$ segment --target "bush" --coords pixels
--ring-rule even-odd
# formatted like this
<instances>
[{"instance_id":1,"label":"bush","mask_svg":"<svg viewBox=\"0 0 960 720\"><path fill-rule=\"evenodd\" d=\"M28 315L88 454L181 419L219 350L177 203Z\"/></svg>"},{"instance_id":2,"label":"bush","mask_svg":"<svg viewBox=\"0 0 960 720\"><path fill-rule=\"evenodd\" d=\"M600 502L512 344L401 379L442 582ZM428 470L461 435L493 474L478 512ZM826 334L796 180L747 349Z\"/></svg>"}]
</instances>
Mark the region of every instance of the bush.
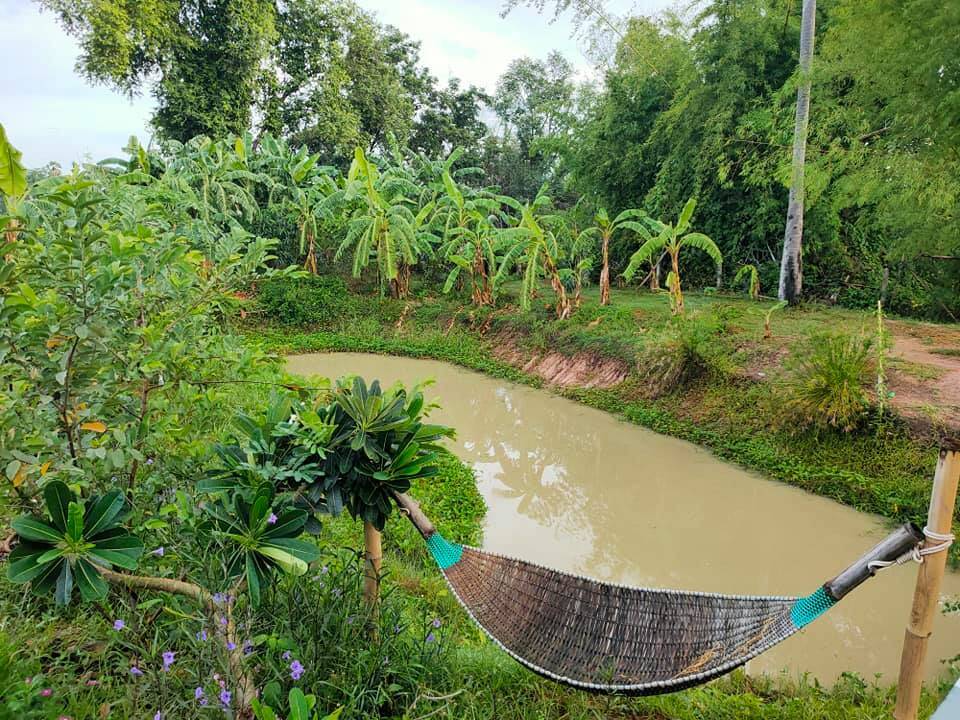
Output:
<instances>
[{"instance_id":1,"label":"bush","mask_svg":"<svg viewBox=\"0 0 960 720\"><path fill-rule=\"evenodd\" d=\"M349 293L343 279L333 276L308 276L304 277L280 278L267 280L258 286L257 305L262 314L271 321L294 326L334 326L345 315L353 315L356 311L353 294Z\"/></svg>"},{"instance_id":2,"label":"bush","mask_svg":"<svg viewBox=\"0 0 960 720\"><path fill-rule=\"evenodd\" d=\"M699 377L711 374L723 374L729 366L730 343L725 342L726 320L723 314L705 312L694 316L675 318L673 330L664 343L647 349L641 362L644 367L643 373L650 383L649 394L653 397L661 396Z\"/></svg>"},{"instance_id":3,"label":"bush","mask_svg":"<svg viewBox=\"0 0 960 720\"><path fill-rule=\"evenodd\" d=\"M871 404L868 388L872 380L873 358L871 351L872 340L866 337L840 334L822 333L811 337L805 345L795 350L787 364L788 373L781 389L784 412L783 421L798 430L835 428L849 433L862 423Z\"/></svg>"}]
</instances>

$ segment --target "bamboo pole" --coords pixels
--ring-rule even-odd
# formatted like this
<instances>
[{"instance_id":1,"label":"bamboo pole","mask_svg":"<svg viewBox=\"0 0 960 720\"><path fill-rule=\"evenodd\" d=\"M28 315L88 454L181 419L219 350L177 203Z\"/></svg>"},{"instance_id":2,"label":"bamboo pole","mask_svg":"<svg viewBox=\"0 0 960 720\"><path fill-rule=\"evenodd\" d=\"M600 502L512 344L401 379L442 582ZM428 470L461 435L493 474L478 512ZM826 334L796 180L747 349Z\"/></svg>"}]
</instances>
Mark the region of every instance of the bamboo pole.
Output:
<instances>
[{"instance_id":1,"label":"bamboo pole","mask_svg":"<svg viewBox=\"0 0 960 720\"><path fill-rule=\"evenodd\" d=\"M375 636L378 614L379 592L382 555L381 542L381 534L371 523L364 521L365 573L363 592L365 601L370 611L371 625Z\"/></svg>"},{"instance_id":2,"label":"bamboo pole","mask_svg":"<svg viewBox=\"0 0 960 720\"><path fill-rule=\"evenodd\" d=\"M924 663L933 624L938 608L941 584L947 560L947 551L942 551L925 556L919 568L909 623L906 629L902 653L896 704L893 715L896 720L916 720L921 694ZM960 474L960 439L942 444L933 485L927 527L932 532L946 534L951 532ZM935 545L939 542L926 539L924 546Z\"/></svg>"}]
</instances>

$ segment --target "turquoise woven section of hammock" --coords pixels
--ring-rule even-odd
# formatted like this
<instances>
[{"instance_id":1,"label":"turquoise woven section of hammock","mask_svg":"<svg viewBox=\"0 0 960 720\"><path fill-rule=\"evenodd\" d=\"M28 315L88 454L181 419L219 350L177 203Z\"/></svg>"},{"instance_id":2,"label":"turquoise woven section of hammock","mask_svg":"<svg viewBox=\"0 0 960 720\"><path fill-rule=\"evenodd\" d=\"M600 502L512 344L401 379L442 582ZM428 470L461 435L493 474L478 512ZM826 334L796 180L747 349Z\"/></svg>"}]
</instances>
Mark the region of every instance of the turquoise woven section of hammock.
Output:
<instances>
[{"instance_id":1,"label":"turquoise woven section of hammock","mask_svg":"<svg viewBox=\"0 0 960 720\"><path fill-rule=\"evenodd\" d=\"M830 581L808 596L744 596L632 587L602 582L450 542L441 536L411 498L399 494L398 502L421 534L456 598L476 623L501 648L530 670L559 682L592 692L643 695L671 692L708 681L735 669L810 624L876 572L874 562L888 563L909 555L923 539L923 533L913 525L902 526Z\"/></svg>"}]
</instances>

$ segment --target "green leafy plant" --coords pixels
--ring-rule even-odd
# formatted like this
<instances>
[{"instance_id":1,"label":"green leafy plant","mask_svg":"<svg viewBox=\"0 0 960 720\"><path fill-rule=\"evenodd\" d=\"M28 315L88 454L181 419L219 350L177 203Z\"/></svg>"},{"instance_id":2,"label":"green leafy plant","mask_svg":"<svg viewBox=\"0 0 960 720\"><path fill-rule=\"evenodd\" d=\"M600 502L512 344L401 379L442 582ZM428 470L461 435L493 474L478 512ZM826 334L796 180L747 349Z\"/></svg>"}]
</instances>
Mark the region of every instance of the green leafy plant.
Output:
<instances>
[{"instance_id":1,"label":"green leafy plant","mask_svg":"<svg viewBox=\"0 0 960 720\"><path fill-rule=\"evenodd\" d=\"M437 462L438 440L453 436L453 430L445 426L423 423L424 417L429 409L420 390L416 389L409 395L404 388L398 386L384 391L377 380L368 386L362 378L354 378L352 382L339 381L331 402L337 411L337 430L331 442L332 451L325 461L325 475L340 488L350 513L381 530L392 510L395 493L407 492L413 480L434 476L438 471Z\"/></svg>"},{"instance_id":2,"label":"green leafy plant","mask_svg":"<svg viewBox=\"0 0 960 720\"><path fill-rule=\"evenodd\" d=\"M287 720L338 720L344 708L338 708L331 713L322 716L315 710L316 704L316 696L312 694L305 694L298 688L292 688L288 695L288 706L289 710L286 716ZM279 716L275 710L266 704L254 699L251 704L254 716L258 720L277 720Z\"/></svg>"},{"instance_id":3,"label":"green leafy plant","mask_svg":"<svg viewBox=\"0 0 960 720\"><path fill-rule=\"evenodd\" d=\"M645 236L647 232L646 228L635 220L639 218L647 218L646 214L642 210L632 209L624 210L611 220L606 208L600 208L595 215L595 226L587 229L580 233L578 240L582 238L599 237L601 244L600 301L601 306L610 304L609 249L610 242L616 233L621 230L631 230Z\"/></svg>"},{"instance_id":4,"label":"green leafy plant","mask_svg":"<svg viewBox=\"0 0 960 720\"><path fill-rule=\"evenodd\" d=\"M108 586L97 568L119 567L130 570L135 569L144 548L140 540L126 531L121 524L126 517L124 495L117 489L81 502L61 481L48 482L43 491L48 518L24 516L13 521L12 526L22 542L10 554L7 578L12 582L20 584L30 582L32 591L38 595L46 595L52 590L57 604L65 605L70 602L74 583L85 602L106 597Z\"/></svg>"},{"instance_id":5,"label":"green leafy plant","mask_svg":"<svg viewBox=\"0 0 960 720\"><path fill-rule=\"evenodd\" d=\"M741 267L734 276L733 283L735 286L745 280L747 281L747 292L750 297L755 300L759 299L760 293L760 284L759 275L756 267L751 264L746 264Z\"/></svg>"},{"instance_id":6,"label":"green leafy plant","mask_svg":"<svg viewBox=\"0 0 960 720\"><path fill-rule=\"evenodd\" d=\"M684 312L684 301L681 286L679 262L681 252L686 246L703 250L719 267L722 263L722 253L713 241L704 234L696 232L688 232L696 203L695 198L690 198L685 205L675 225L654 222L658 234L653 235L647 227L637 224L637 233L646 239L642 246L633 254L622 276L629 281L635 274L640 265L651 260L658 253L665 252L669 255L672 269L667 279L673 313L681 316Z\"/></svg>"},{"instance_id":7,"label":"green leafy plant","mask_svg":"<svg viewBox=\"0 0 960 720\"><path fill-rule=\"evenodd\" d=\"M861 422L870 406L868 391L873 367L872 340L861 336L823 333L813 336L808 343L796 349L787 364L788 375L781 388L784 411L784 423L796 429L816 428L821 429L835 428L847 432L854 430Z\"/></svg>"},{"instance_id":8,"label":"green leafy plant","mask_svg":"<svg viewBox=\"0 0 960 720\"><path fill-rule=\"evenodd\" d=\"M787 301L778 301L769 307L764 314L764 330L763 339L769 339L772 337L771 322L771 316L776 312L784 309L788 305Z\"/></svg>"},{"instance_id":9,"label":"green leafy plant","mask_svg":"<svg viewBox=\"0 0 960 720\"><path fill-rule=\"evenodd\" d=\"M232 504L220 499L203 506L208 519L201 529L211 532L226 543L228 574L232 577L243 577L253 608L259 606L263 589L269 584L276 569L295 575L303 575L307 570L307 565L320 555L315 544L298 538L303 534L308 515L306 511L288 506L274 505L274 493L272 487L261 485L248 503L240 493L233 496Z\"/></svg>"},{"instance_id":10,"label":"green leafy plant","mask_svg":"<svg viewBox=\"0 0 960 720\"><path fill-rule=\"evenodd\" d=\"M545 218L538 217L538 211L550 206L552 200L541 191L531 204L522 205L519 225L504 232L509 237L521 238L523 273L523 282L521 292L521 307L525 310L529 310L531 301L538 288L541 276L546 276L556 297L556 315L558 319L564 320L570 317L573 308L564 283L560 265L563 255L563 248L555 232L545 224Z\"/></svg>"}]
</instances>

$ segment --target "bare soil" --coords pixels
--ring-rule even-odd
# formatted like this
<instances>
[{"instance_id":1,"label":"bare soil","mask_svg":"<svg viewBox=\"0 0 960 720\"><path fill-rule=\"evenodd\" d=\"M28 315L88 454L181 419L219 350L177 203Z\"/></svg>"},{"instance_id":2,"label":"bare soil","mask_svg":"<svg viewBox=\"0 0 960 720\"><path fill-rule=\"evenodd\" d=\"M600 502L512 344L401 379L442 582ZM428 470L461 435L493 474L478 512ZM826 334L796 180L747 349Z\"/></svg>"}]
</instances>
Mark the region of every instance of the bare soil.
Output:
<instances>
[{"instance_id":1,"label":"bare soil","mask_svg":"<svg viewBox=\"0 0 960 720\"><path fill-rule=\"evenodd\" d=\"M505 334L495 338L492 344L493 354L499 359L521 369L525 372L539 376L551 384L563 387L606 388L621 384L630 373L631 367L622 361L593 353L581 352L570 356L555 351L545 352L531 352L520 347Z\"/></svg>"},{"instance_id":2,"label":"bare soil","mask_svg":"<svg viewBox=\"0 0 960 720\"><path fill-rule=\"evenodd\" d=\"M928 425L939 430L960 431L960 357L944 355L932 351L942 348L960 349L960 329L941 326L919 325L891 322L889 326L895 341L890 354L892 362L889 374L889 385L894 394L891 402L901 415L913 424Z\"/></svg>"}]
</instances>

